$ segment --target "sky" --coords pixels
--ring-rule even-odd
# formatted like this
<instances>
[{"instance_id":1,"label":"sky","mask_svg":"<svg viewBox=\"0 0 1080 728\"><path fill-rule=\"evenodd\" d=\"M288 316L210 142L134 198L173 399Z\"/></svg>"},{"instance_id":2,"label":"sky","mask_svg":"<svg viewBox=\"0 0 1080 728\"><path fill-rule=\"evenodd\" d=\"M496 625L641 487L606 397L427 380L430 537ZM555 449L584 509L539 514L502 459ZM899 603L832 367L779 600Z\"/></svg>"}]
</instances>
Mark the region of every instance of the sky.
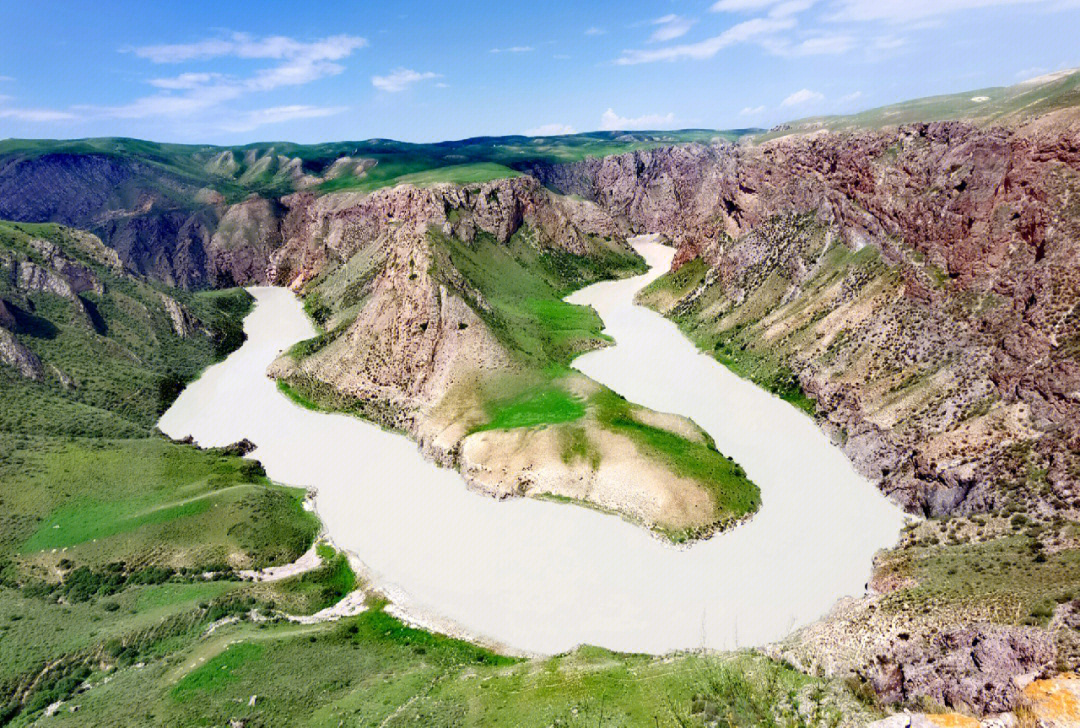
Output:
<instances>
[{"instance_id":1,"label":"sky","mask_svg":"<svg viewBox=\"0 0 1080 728\"><path fill-rule=\"evenodd\" d=\"M537 135L604 130L768 127L785 120L827 113L847 113L916 97L1012 84L1030 77L1080 65L1080 0L663 0L504 2L297 2L222 0L215 2L65 2L0 0L0 138L69 138L123 136L170 142L229 144L284 140L304 143L382 138L421 142L518 133Z\"/></svg>"}]
</instances>

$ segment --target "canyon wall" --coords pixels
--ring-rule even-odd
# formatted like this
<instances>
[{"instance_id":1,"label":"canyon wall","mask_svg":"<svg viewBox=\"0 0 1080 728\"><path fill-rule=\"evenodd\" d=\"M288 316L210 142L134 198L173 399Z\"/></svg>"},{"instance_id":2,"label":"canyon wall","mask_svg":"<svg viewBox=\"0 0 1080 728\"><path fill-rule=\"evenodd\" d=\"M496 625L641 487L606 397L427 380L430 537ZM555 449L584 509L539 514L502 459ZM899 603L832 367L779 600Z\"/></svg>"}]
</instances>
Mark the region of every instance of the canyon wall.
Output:
<instances>
[{"instance_id":1,"label":"canyon wall","mask_svg":"<svg viewBox=\"0 0 1080 728\"><path fill-rule=\"evenodd\" d=\"M756 146L694 145L644 151L564 165L540 165L530 171L551 187L593 200L636 232L661 232L678 247L677 266L699 257L708 272L663 309L690 327L722 339L738 326L756 326L762 340L749 343L790 366L856 464L912 509L936 514L999 507L1019 492L1047 507L1073 504L1080 465L1080 363L1080 124L1073 109L1012 127L978 127L959 122L916 124L895 129L787 136ZM837 261L869 245L875 261Z\"/></svg>"}]
</instances>

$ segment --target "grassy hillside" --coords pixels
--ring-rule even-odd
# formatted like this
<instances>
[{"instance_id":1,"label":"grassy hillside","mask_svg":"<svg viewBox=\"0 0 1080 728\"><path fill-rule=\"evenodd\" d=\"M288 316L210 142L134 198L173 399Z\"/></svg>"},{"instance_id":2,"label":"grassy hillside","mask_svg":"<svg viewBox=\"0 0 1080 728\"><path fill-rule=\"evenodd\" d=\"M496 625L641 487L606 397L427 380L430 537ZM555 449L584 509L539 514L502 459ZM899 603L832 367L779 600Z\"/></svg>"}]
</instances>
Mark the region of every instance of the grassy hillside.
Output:
<instances>
[{"instance_id":1,"label":"grassy hillside","mask_svg":"<svg viewBox=\"0 0 1080 728\"><path fill-rule=\"evenodd\" d=\"M108 264L108 251L91 237L54 225L0 223L0 297L12 317L7 330L42 363L42 374L36 380L21 376L11 367L0 367L0 431L37 434L128 437L146 435L183 386L209 364L234 348L243 340L241 321L252 299L241 289L187 293L123 274L115 265ZM191 330L179 334L167 308L174 304ZM21 283L20 276L35 275L46 283ZM50 245L59 251L59 263L52 265ZM73 287L65 277L64 270L72 271ZM55 282L62 295L48 289Z\"/></svg>"},{"instance_id":2,"label":"grassy hillside","mask_svg":"<svg viewBox=\"0 0 1080 728\"><path fill-rule=\"evenodd\" d=\"M1008 87L994 87L911 100L867 110L849 115L812 117L785 123L766 133L754 137L755 141L762 141L787 134L824 129L834 131L902 125L911 123L950 120L971 120L984 123L1018 120L1062 109L1080 106L1080 73L1074 69L1047 75Z\"/></svg>"},{"instance_id":3,"label":"grassy hillside","mask_svg":"<svg viewBox=\"0 0 1080 728\"><path fill-rule=\"evenodd\" d=\"M291 562L308 549L320 529L316 518L302 508L303 490L270 484L259 465L230 450L204 451L154 435L153 424L187 381L242 342L241 320L250 307L250 296L238 290L191 294L121 273L114 256L94 237L58 226L0 223L0 423L0 721L36 715L45 704L74 690L73 675L85 675L102 656L112 659L177 633L212 615L211 600L233 600L241 587L234 570Z\"/></svg>"},{"instance_id":4,"label":"grassy hillside","mask_svg":"<svg viewBox=\"0 0 1080 728\"><path fill-rule=\"evenodd\" d=\"M73 700L78 712L60 711L52 722L59 726L99 725L108 715L109 725L223 725L234 719L261 726L504 726L511 727L582 726L832 726L845 714L853 721L873 716L838 685L809 677L757 656L708 657L682 656L664 661L588 648L550 659L524 661L502 657L468 644L408 628L384 612L374 610L332 625L255 627L249 624L231 628L141 670L125 669Z\"/></svg>"}]
</instances>

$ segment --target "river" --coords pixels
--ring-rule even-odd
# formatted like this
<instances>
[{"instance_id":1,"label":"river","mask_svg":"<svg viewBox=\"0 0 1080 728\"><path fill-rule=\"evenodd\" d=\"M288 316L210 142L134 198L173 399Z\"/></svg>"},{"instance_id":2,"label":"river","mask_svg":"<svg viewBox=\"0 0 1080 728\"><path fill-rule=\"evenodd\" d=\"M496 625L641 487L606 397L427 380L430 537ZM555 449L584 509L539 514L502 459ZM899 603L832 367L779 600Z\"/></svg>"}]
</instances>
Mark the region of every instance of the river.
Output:
<instances>
[{"instance_id":1,"label":"river","mask_svg":"<svg viewBox=\"0 0 1080 728\"><path fill-rule=\"evenodd\" d=\"M467 490L458 474L424 459L411 440L350 416L308 411L282 395L264 371L282 350L315 334L298 301L286 288L249 288L258 303L243 324L248 337L243 346L186 388L158 424L164 433L177 438L191 434L202 446L219 446L247 437L258 446L254 453L275 481L317 489L316 509L333 541L363 562L372 581L408 613L435 617L473 635L526 652L552 655L584 643L625 651L657 653L702 647L720 649L763 645L823 616L840 596L862 594L875 551L895 543L904 515L863 477L805 414L733 373L698 350L666 318L632 303L635 292L670 267L673 250L643 237L635 246L653 268L643 276L592 285L573 294L567 300L595 307L617 345L578 357L574 366L636 403L688 416L710 433L721 452L733 457L761 489L762 508L748 523L686 549L675 548L620 518L577 506L530 499L495 500Z\"/></svg>"}]
</instances>

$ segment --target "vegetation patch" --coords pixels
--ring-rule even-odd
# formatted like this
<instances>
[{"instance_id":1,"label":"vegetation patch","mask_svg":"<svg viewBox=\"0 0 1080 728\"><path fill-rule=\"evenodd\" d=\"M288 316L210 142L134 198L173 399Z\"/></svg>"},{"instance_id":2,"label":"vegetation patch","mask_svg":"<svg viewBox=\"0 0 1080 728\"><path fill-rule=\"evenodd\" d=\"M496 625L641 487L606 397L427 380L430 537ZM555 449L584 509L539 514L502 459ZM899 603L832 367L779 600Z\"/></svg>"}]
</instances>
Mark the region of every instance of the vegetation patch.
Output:
<instances>
[{"instance_id":1,"label":"vegetation patch","mask_svg":"<svg viewBox=\"0 0 1080 728\"><path fill-rule=\"evenodd\" d=\"M760 505L760 492L757 486L747 478L742 467L716 450L711 443L695 442L664 429L644 424L633 417L630 404L623 398L610 390L602 389L589 400L596 409L596 416L601 426L628 436L647 454L657 458L677 474L694 480L707 489L714 501L719 521L723 524L739 519L757 510ZM672 537L683 541L696 535L688 533Z\"/></svg>"},{"instance_id":2,"label":"vegetation patch","mask_svg":"<svg viewBox=\"0 0 1080 728\"><path fill-rule=\"evenodd\" d=\"M474 429L478 431L493 429L508 429L574 421L585 415L585 405L581 400L556 387L545 387L526 391L510 399L488 403L488 422Z\"/></svg>"},{"instance_id":3,"label":"vegetation patch","mask_svg":"<svg viewBox=\"0 0 1080 728\"><path fill-rule=\"evenodd\" d=\"M207 693L221 692L230 684L239 680L239 673L247 664L257 660L262 656L264 648L256 643L247 642L230 646L222 653L187 675L173 688L171 695L175 700L182 701L188 698L190 694L198 692Z\"/></svg>"},{"instance_id":4,"label":"vegetation patch","mask_svg":"<svg viewBox=\"0 0 1080 728\"><path fill-rule=\"evenodd\" d=\"M274 485L267 480L258 463L221 450L204 451L158 438L117 441L82 441L60 442L42 438L18 439L0 433L0 494L5 510L0 548L31 563L53 563L61 557L53 549L67 549L64 559L93 567L116 562L177 567L221 563L240 553L255 568L296 559L309 547L319 528L316 518L302 508L303 490Z\"/></svg>"},{"instance_id":5,"label":"vegetation patch","mask_svg":"<svg viewBox=\"0 0 1080 728\"><path fill-rule=\"evenodd\" d=\"M318 568L273 584L273 591L279 606L294 614L312 614L335 604L357 587L357 580L345 554L337 551L327 544L321 544L316 548L322 563Z\"/></svg>"},{"instance_id":6,"label":"vegetation patch","mask_svg":"<svg viewBox=\"0 0 1080 728\"><path fill-rule=\"evenodd\" d=\"M456 290L511 352L521 357L532 368L540 370L551 365L567 365L575 355L606 343L608 339L602 332L603 324L593 309L568 303L561 299L575 288L604 278L619 277L634 272L640 260L635 256L611 254L599 261L564 253L541 253L530 241L530 232L522 227L505 246L486 234L480 234L474 243L468 244L434 230L429 233L436 256L433 273L439 281L455 289L459 289L457 273L483 295L484 306L475 299L471 289Z\"/></svg>"}]
</instances>

